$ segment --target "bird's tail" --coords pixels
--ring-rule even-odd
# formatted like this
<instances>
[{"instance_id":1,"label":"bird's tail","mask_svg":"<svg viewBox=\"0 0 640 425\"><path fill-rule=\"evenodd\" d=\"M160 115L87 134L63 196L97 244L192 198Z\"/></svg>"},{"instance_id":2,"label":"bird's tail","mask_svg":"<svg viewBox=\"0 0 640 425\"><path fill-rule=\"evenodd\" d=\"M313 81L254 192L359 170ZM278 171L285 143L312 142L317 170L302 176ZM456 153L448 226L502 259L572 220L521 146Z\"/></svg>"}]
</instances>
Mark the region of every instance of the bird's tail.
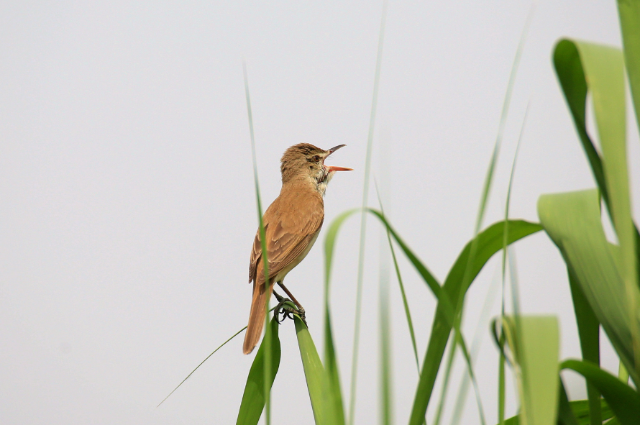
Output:
<instances>
[{"instance_id":1,"label":"bird's tail","mask_svg":"<svg viewBox=\"0 0 640 425\"><path fill-rule=\"evenodd\" d=\"M266 303L267 299L270 298L273 290L273 284L268 284L268 290L266 284L254 281L253 286L253 294L249 320L245 336L243 347L243 353L247 354L251 353L260 340L265 321Z\"/></svg>"}]
</instances>

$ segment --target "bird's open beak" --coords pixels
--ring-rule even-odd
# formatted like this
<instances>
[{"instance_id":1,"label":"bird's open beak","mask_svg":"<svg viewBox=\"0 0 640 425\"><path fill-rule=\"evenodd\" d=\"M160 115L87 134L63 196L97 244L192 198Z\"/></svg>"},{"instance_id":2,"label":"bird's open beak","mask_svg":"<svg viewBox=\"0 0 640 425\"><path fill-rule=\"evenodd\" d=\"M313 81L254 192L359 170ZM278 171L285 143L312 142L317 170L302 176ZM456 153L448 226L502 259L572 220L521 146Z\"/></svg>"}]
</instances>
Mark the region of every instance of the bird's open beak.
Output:
<instances>
[{"instance_id":1,"label":"bird's open beak","mask_svg":"<svg viewBox=\"0 0 640 425\"><path fill-rule=\"evenodd\" d=\"M334 166L329 166L325 165L326 168L328 173L334 172L337 171L352 171L352 169L350 168ZM329 154L327 157L339 149L347 145L343 144L337 146L336 146L328 150Z\"/></svg>"}]
</instances>

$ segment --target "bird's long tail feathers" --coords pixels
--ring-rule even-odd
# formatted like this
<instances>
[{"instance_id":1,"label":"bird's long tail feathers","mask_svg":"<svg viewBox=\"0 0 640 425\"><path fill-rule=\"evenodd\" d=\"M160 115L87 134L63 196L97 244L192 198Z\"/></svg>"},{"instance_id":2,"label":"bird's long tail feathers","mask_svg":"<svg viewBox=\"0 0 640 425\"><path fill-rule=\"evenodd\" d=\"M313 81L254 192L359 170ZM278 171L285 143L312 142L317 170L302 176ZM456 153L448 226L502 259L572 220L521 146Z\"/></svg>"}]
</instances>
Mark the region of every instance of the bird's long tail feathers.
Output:
<instances>
[{"instance_id":1,"label":"bird's long tail feathers","mask_svg":"<svg viewBox=\"0 0 640 425\"><path fill-rule=\"evenodd\" d=\"M265 321L266 303L267 298L270 298L273 290L273 284L268 285L268 289L264 283L258 283L254 281L253 286L253 294L249 320L245 336L243 347L243 353L247 354L251 353L260 340Z\"/></svg>"}]
</instances>

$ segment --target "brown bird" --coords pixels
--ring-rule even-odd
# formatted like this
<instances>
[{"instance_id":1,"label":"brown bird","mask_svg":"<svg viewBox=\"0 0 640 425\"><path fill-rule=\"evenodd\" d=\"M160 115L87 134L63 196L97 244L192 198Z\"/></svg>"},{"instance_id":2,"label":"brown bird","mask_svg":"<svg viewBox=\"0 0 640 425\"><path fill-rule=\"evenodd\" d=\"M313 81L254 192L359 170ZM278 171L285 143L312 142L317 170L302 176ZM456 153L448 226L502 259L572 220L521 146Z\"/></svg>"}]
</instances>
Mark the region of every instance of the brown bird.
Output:
<instances>
[{"instance_id":1,"label":"brown bird","mask_svg":"<svg viewBox=\"0 0 640 425\"><path fill-rule=\"evenodd\" d=\"M282 188L280 194L267 209L263 217L266 239L269 278L267 283L263 272L264 263L259 228L255 236L250 259L249 282L253 282L253 293L249 320L243 346L243 354L249 354L255 347L260 339L265 321L266 299L272 295L274 282L280 286L304 314L302 307L283 284L284 277L307 256L318 236L324 219L324 207L323 198L327 185L336 171L348 171L352 169L325 165L324 161L331 154L345 145L340 145L325 151L306 142L291 147L286 150L281 160Z\"/></svg>"}]
</instances>

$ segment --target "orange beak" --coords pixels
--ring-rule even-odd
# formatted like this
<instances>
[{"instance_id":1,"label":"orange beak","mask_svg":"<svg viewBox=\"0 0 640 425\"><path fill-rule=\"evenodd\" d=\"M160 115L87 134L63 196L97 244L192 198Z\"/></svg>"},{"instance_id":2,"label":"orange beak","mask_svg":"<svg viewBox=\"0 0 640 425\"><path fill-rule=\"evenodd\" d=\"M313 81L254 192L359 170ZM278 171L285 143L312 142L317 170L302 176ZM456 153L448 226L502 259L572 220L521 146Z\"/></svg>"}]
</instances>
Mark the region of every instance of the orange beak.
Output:
<instances>
[{"instance_id":1,"label":"orange beak","mask_svg":"<svg viewBox=\"0 0 640 425\"><path fill-rule=\"evenodd\" d=\"M352 171L352 169L350 168L334 166L328 166L324 165L328 173L334 172L337 171ZM328 150L329 151L329 155L327 155L327 157L339 149L347 145L343 144L334 147Z\"/></svg>"}]
</instances>

